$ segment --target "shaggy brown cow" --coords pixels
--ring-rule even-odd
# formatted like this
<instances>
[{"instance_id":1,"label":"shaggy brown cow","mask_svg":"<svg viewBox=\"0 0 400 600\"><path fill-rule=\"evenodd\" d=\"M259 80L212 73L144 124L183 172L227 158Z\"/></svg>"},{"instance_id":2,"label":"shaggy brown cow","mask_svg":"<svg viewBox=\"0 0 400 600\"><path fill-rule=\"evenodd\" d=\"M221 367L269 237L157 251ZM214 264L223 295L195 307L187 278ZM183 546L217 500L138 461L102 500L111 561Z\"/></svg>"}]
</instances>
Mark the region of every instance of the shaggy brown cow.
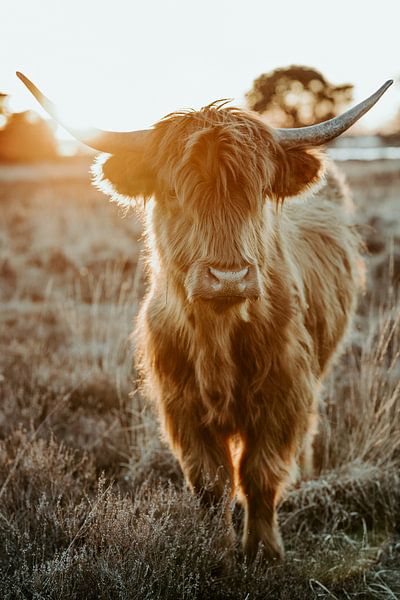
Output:
<instances>
[{"instance_id":1,"label":"shaggy brown cow","mask_svg":"<svg viewBox=\"0 0 400 600\"><path fill-rule=\"evenodd\" d=\"M243 548L252 557L261 543L267 557L282 557L283 549L275 509L297 463L309 474L312 467L312 444L317 422L318 387L346 331L354 308L359 285L357 236L349 224L343 206L320 194L306 202L284 200L298 196L320 181L325 169L322 153L312 149L341 133L378 100L389 84L384 85L374 96L342 116L324 124L297 130L273 130L254 115L216 103L196 112L170 114L150 131L121 134L95 132L87 142L98 149L112 152L97 163L97 183L120 202L144 196L145 205L150 286L139 315L137 329L138 361L149 397L156 402L163 427L191 488L208 504L240 489L245 507ZM53 107L27 79L27 86L53 115Z\"/></svg>"}]
</instances>

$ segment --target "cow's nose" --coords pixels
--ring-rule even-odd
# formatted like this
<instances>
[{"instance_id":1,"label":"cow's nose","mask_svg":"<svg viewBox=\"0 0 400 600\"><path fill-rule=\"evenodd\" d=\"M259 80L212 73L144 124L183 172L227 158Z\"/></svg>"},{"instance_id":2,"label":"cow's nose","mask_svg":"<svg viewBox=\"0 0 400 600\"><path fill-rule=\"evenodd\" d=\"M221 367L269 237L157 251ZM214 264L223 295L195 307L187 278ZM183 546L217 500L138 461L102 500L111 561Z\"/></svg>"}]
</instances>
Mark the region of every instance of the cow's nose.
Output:
<instances>
[{"instance_id":1,"label":"cow's nose","mask_svg":"<svg viewBox=\"0 0 400 600\"><path fill-rule=\"evenodd\" d=\"M244 264L239 267L222 268L218 265L213 266L202 263L196 263L190 270L185 284L187 291L189 300L197 300L216 301L218 305L241 302L247 299L257 299L261 294L259 270L256 264Z\"/></svg>"},{"instance_id":2,"label":"cow's nose","mask_svg":"<svg viewBox=\"0 0 400 600\"><path fill-rule=\"evenodd\" d=\"M255 265L248 264L238 268L229 268L223 269L212 266L208 266L205 271L202 281L204 296L208 296L209 299L223 299L227 300L229 298L237 300L258 297L260 294L258 271Z\"/></svg>"},{"instance_id":3,"label":"cow's nose","mask_svg":"<svg viewBox=\"0 0 400 600\"><path fill-rule=\"evenodd\" d=\"M209 271L212 277L210 283L211 288L216 292L221 291L225 288L242 293L246 290L246 277L249 273L249 266L238 270L221 270L213 267L209 267Z\"/></svg>"}]
</instances>

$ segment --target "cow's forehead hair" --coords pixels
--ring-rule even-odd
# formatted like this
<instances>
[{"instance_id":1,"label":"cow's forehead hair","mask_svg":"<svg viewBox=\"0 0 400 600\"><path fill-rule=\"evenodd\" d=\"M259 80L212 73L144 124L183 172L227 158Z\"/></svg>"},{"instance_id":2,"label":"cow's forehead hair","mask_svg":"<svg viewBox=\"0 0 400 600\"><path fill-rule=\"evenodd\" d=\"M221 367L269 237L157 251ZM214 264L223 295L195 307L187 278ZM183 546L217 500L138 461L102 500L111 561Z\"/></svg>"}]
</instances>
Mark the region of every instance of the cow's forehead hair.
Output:
<instances>
[{"instance_id":1,"label":"cow's forehead hair","mask_svg":"<svg viewBox=\"0 0 400 600\"><path fill-rule=\"evenodd\" d=\"M165 150L168 146L185 145L188 136L206 129L217 128L235 137L251 148L255 149L255 144L262 141L274 144L272 132L258 116L239 108L231 106L226 106L227 100L218 100L198 110L189 109L175 112L168 114L156 124L154 132L158 143L162 142Z\"/></svg>"},{"instance_id":2,"label":"cow's forehead hair","mask_svg":"<svg viewBox=\"0 0 400 600\"><path fill-rule=\"evenodd\" d=\"M194 174L200 175L209 182L217 183L225 189L229 183L235 185L239 183L250 192L265 186L272 177L275 169L275 158L279 153L273 133L257 116L238 108L226 106L226 101L217 101L197 111L191 110L175 112L168 115L155 126L151 154L157 170L170 187L176 187L182 177L189 177L194 184Z\"/></svg>"}]
</instances>

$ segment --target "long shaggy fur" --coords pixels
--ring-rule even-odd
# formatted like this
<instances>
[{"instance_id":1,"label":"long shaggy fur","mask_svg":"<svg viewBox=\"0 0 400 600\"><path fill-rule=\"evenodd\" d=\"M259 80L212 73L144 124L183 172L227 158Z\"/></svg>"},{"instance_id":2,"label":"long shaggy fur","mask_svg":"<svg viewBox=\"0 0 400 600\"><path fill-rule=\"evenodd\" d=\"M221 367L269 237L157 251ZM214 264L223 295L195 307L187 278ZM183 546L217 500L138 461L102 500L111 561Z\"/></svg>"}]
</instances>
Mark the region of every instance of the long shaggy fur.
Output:
<instances>
[{"instance_id":1,"label":"long shaggy fur","mask_svg":"<svg viewBox=\"0 0 400 600\"><path fill-rule=\"evenodd\" d=\"M285 150L275 138L273 132L255 116L217 103L196 112L174 113L157 124L144 154L105 157L97 168L97 183L119 200L153 196L145 205L149 274L149 290L141 308L136 330L137 360L147 394L156 404L164 431L181 464L189 485L208 503L220 499L224 493L240 491L245 506L244 549L251 557L260 543L269 558L283 555L275 508L297 464L309 474L312 466L312 441L317 425L318 386L340 345L354 309L358 283L358 238L347 220L343 205L344 197L334 172L328 168L328 178L332 184L310 201L282 202L304 192L320 181L326 167L319 151L305 149ZM226 270L248 262L258 265L261 297L219 311L209 302L190 299L195 265L213 265ZM233 441L238 450L236 461L233 456Z\"/></svg>"}]
</instances>

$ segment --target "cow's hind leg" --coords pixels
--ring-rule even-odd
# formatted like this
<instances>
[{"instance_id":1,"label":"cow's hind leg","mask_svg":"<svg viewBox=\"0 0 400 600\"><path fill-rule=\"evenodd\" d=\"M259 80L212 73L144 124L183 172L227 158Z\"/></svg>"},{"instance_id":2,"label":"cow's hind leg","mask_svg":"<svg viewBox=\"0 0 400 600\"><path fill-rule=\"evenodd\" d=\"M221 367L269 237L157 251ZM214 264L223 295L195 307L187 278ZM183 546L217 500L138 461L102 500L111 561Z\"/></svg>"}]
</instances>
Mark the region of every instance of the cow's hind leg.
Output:
<instances>
[{"instance_id":1,"label":"cow's hind leg","mask_svg":"<svg viewBox=\"0 0 400 600\"><path fill-rule=\"evenodd\" d=\"M302 446L298 458L298 463L300 470L300 477L304 479L309 479L313 477L315 467L314 460L314 442L318 429L318 397L317 393L319 385L314 396L313 404L308 416L308 428L303 440Z\"/></svg>"},{"instance_id":2,"label":"cow's hind leg","mask_svg":"<svg viewBox=\"0 0 400 600\"><path fill-rule=\"evenodd\" d=\"M313 477L314 471L314 440L316 433L317 429L316 425L317 421L317 416L311 420L310 428L305 437L301 451L298 460L300 471L300 477L303 479L309 479Z\"/></svg>"}]
</instances>

